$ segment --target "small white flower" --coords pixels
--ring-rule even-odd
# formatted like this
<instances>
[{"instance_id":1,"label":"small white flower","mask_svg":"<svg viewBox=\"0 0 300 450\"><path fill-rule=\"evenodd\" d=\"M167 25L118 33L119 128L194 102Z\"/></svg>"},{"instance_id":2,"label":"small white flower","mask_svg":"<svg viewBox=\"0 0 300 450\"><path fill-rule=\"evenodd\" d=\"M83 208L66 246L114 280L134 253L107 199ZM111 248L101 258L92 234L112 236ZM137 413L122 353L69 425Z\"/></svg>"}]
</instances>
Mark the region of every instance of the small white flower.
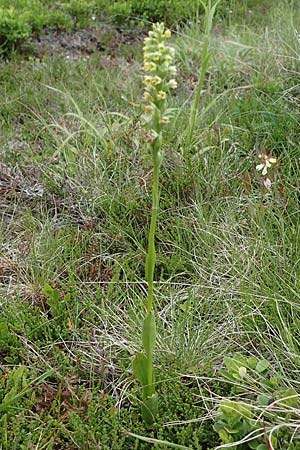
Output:
<instances>
[{"instance_id":1,"label":"small white flower","mask_svg":"<svg viewBox=\"0 0 300 450\"><path fill-rule=\"evenodd\" d=\"M177 87L177 81L175 79L171 79L167 84L167 86L171 88L172 89L176 89Z\"/></svg>"},{"instance_id":2,"label":"small white flower","mask_svg":"<svg viewBox=\"0 0 300 450\"><path fill-rule=\"evenodd\" d=\"M256 170L258 171L262 171L262 175L264 176L267 174L268 170L268 169L272 167L272 164L275 164L277 161L277 159L273 157L267 155L265 148L262 153L258 155L258 158L262 160L262 163L256 165Z\"/></svg>"},{"instance_id":3,"label":"small white flower","mask_svg":"<svg viewBox=\"0 0 300 450\"><path fill-rule=\"evenodd\" d=\"M163 117L160 121L161 124L165 125L169 123L170 121L168 117Z\"/></svg>"}]
</instances>

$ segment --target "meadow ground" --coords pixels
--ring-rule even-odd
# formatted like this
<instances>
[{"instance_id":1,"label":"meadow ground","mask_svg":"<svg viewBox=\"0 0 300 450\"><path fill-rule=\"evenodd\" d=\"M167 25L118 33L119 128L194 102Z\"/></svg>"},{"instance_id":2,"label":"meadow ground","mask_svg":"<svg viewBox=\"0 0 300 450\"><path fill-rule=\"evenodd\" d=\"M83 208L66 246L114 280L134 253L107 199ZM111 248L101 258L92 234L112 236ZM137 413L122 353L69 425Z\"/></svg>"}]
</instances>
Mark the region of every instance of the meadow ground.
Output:
<instances>
[{"instance_id":1,"label":"meadow ground","mask_svg":"<svg viewBox=\"0 0 300 450\"><path fill-rule=\"evenodd\" d=\"M158 318L158 341L155 355L156 379L161 404L157 427L146 430L140 418L140 388L132 375L131 360L141 345L140 333L145 301L144 263L151 206L151 162L141 126L142 102L142 31L136 30L134 39L115 44L111 52L111 31L101 52L75 57L55 53L36 57L19 54L1 63L0 74L0 209L1 225L0 282L1 307L0 328L0 365L2 372L0 388L0 449L127 449L170 448L169 444L151 444L129 436L129 432L195 449L212 450L222 443L213 426L221 398L237 396L250 403L267 389L262 379L243 378L241 390L223 378L224 357L237 353L269 361L269 373L277 376L280 389L289 389L298 396L300 351L299 255L300 91L300 2L275 2L229 11L225 19L216 19L212 36L212 55L201 99L192 145L186 149L188 115L193 91L197 83L203 37L201 24L191 23L173 33L171 44L175 46L179 85L172 98L174 117L165 133L163 165L161 171L161 205L157 235L158 256L155 276L156 310ZM281 426L275 449L299 449L300 412L296 401L272 420L265 418L269 428ZM263 147L278 160L266 179L256 169Z\"/></svg>"}]
</instances>

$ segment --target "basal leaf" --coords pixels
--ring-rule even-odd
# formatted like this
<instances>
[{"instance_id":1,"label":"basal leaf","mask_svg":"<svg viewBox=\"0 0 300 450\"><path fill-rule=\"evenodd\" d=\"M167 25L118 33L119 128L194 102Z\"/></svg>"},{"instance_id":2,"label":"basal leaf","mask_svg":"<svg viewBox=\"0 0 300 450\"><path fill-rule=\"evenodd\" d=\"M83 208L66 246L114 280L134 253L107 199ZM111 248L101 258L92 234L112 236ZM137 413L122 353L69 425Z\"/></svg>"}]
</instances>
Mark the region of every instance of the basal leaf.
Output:
<instances>
[{"instance_id":1,"label":"basal leaf","mask_svg":"<svg viewBox=\"0 0 300 450\"><path fill-rule=\"evenodd\" d=\"M258 395L257 400L258 404L262 406L268 406L270 402L271 398L268 396L262 395Z\"/></svg>"},{"instance_id":2,"label":"basal leaf","mask_svg":"<svg viewBox=\"0 0 300 450\"><path fill-rule=\"evenodd\" d=\"M290 388L281 393L280 397L284 399L282 401L281 403L292 408L297 408L298 406L298 397L297 392L293 389Z\"/></svg>"},{"instance_id":3,"label":"basal leaf","mask_svg":"<svg viewBox=\"0 0 300 450\"><path fill-rule=\"evenodd\" d=\"M137 353L132 363L133 370L135 377L139 380L143 387L148 385L148 380L147 376L148 370L147 371L148 365L148 359L145 355L141 353Z\"/></svg>"},{"instance_id":4,"label":"basal leaf","mask_svg":"<svg viewBox=\"0 0 300 450\"><path fill-rule=\"evenodd\" d=\"M147 397L147 398L143 400L142 407L142 415L144 422L148 425L152 425L155 421L158 411L158 399L157 394L154 393L151 397Z\"/></svg>"},{"instance_id":5,"label":"basal leaf","mask_svg":"<svg viewBox=\"0 0 300 450\"><path fill-rule=\"evenodd\" d=\"M257 364L255 369L258 373L262 373L263 372L269 368L270 364L267 360L263 359L262 359L260 360L259 360Z\"/></svg>"}]
</instances>

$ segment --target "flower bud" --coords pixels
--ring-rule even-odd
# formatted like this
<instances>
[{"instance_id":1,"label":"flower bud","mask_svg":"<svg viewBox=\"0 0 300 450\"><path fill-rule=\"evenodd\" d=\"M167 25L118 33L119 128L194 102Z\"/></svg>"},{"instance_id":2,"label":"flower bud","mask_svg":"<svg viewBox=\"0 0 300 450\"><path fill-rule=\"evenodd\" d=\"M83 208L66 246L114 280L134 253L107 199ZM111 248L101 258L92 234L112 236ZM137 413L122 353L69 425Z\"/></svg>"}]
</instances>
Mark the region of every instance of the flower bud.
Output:
<instances>
[{"instance_id":1,"label":"flower bud","mask_svg":"<svg viewBox=\"0 0 300 450\"><path fill-rule=\"evenodd\" d=\"M151 105L146 105L144 108L145 113L149 113L153 112L154 109L152 105L150 104Z\"/></svg>"},{"instance_id":2,"label":"flower bud","mask_svg":"<svg viewBox=\"0 0 300 450\"><path fill-rule=\"evenodd\" d=\"M177 87L177 81L175 79L171 79L167 84L168 87L172 89L176 89Z\"/></svg>"},{"instance_id":3,"label":"flower bud","mask_svg":"<svg viewBox=\"0 0 300 450\"><path fill-rule=\"evenodd\" d=\"M143 96L144 100L149 101L152 99L151 94L147 91L145 91Z\"/></svg>"},{"instance_id":4,"label":"flower bud","mask_svg":"<svg viewBox=\"0 0 300 450\"><path fill-rule=\"evenodd\" d=\"M169 118L167 117L163 117L160 121L160 123L164 125L169 123Z\"/></svg>"}]
</instances>

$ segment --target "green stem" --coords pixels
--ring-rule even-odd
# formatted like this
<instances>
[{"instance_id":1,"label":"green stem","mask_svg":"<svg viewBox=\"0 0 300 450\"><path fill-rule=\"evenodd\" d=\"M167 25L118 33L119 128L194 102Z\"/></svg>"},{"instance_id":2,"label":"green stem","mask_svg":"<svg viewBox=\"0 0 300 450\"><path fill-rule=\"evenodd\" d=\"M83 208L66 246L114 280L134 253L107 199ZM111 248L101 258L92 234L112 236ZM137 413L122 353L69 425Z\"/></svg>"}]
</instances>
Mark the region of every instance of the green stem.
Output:
<instances>
[{"instance_id":1,"label":"green stem","mask_svg":"<svg viewBox=\"0 0 300 450\"><path fill-rule=\"evenodd\" d=\"M159 158L160 150L160 144L158 139L152 144L153 162L153 175L152 198L152 207L151 220L148 241L148 251L146 261L146 276L148 284L147 306L147 313L150 313L152 311L153 301L153 285L155 264L156 260L155 241L155 235L157 218L159 206L159 179L160 157Z\"/></svg>"}]
</instances>

